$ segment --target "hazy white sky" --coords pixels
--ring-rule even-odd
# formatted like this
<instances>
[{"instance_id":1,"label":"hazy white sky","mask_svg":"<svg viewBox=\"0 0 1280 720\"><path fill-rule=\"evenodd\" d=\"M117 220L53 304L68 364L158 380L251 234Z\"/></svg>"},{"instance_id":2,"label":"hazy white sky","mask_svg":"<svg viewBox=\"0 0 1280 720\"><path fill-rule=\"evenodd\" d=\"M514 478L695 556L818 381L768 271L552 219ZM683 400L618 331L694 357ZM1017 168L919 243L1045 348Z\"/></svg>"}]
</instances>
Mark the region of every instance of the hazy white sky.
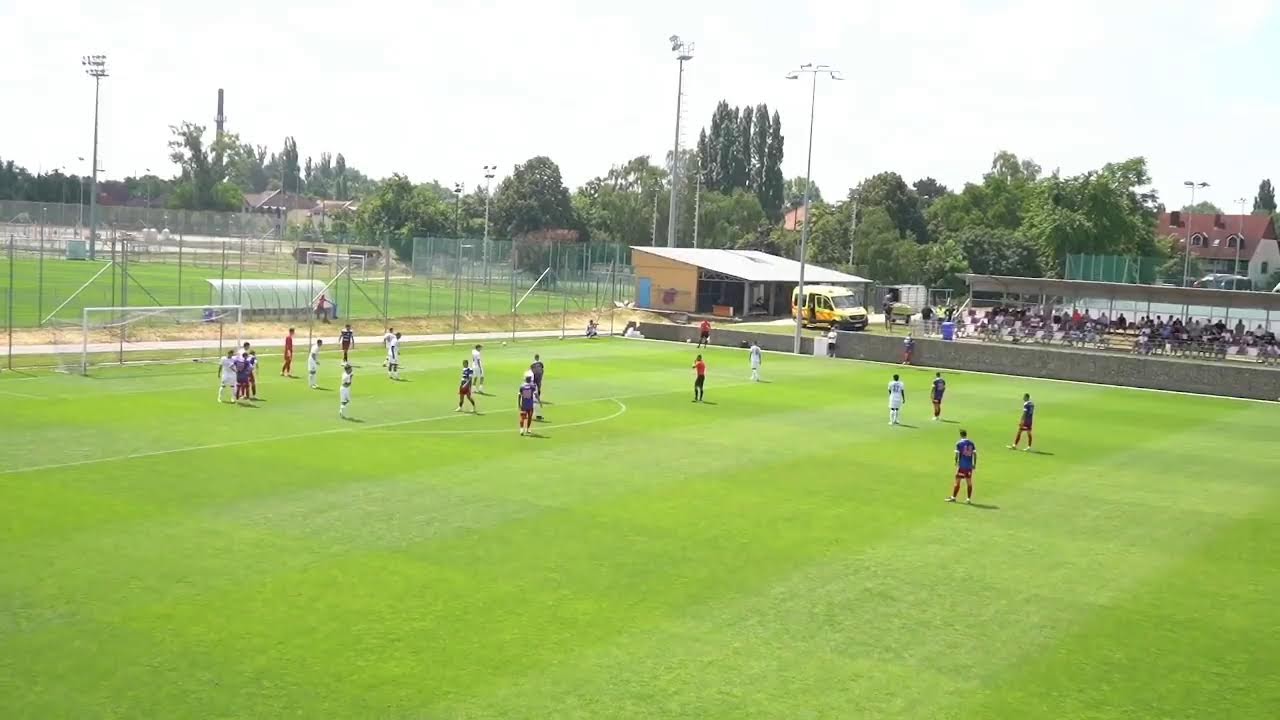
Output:
<instances>
[{"instance_id":1,"label":"hazy white sky","mask_svg":"<svg viewBox=\"0 0 1280 720\"><path fill-rule=\"evenodd\" d=\"M1073 0L1069 2L982 0L856 0L762 1L456 0L272 3L231 0L197 4L170 0L0 0L0 154L36 170L64 166L84 172L91 145L93 88L78 63L81 54L107 53L112 76L103 82L100 165L110 178L151 170L168 174L167 126L188 119L212 126L217 88L226 88L229 130L276 150L286 134L296 136L302 156L343 151L351 164L376 177L403 171L416 180L477 183L484 164L510 165L541 153L556 159L571 187L641 153L660 161L673 139L676 67L666 38L674 32L697 44L686 74L686 142L691 145L721 97L735 104L766 102L781 112L787 141L786 174L803 175L809 88L782 78L787 70L809 60L843 69L846 82L819 84L813 175L829 198L878 170L896 170L909 181L930 174L954 188L981 176L996 149L1007 149L1069 174L1135 155L1147 156L1159 195L1170 204L1185 203L1184 179L1208 180L1213 186L1200 196L1231 210L1267 176L1280 180L1280 100L1274 75L1280 58L1280 15L1273 0Z\"/></svg>"}]
</instances>

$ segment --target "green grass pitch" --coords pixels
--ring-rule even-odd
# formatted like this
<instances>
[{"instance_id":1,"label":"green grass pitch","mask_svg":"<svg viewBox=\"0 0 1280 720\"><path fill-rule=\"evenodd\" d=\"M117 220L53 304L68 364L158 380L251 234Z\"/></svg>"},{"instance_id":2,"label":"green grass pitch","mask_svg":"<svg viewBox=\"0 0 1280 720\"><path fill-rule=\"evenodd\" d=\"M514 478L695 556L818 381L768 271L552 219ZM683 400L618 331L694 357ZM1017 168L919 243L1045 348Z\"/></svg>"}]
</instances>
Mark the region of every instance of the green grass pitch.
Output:
<instances>
[{"instance_id":1,"label":"green grass pitch","mask_svg":"<svg viewBox=\"0 0 1280 720\"><path fill-rule=\"evenodd\" d=\"M0 377L0 718L1046 718L1273 718L1280 703L1278 415L1274 405L972 374L950 374L945 423L930 423L925 389L933 372L907 368L906 427L887 426L888 366L766 354L763 384L751 384L744 350L710 349L706 405L691 403L690 345L604 340L489 345L481 416L453 413L463 346L405 348L406 383L387 380L372 350L359 354L351 422L338 420L338 356L325 355L321 391L279 378L267 357L255 408L215 404L216 370L209 365L101 370L94 376ZM536 439L517 435L514 390L534 351L548 363L545 418ZM954 441L964 426L979 447L976 506L948 506ZM1007 451L1024 391L1038 404L1036 454Z\"/></svg>"},{"instance_id":2,"label":"green grass pitch","mask_svg":"<svg viewBox=\"0 0 1280 720\"><path fill-rule=\"evenodd\" d=\"M348 282L345 275L333 283L326 296L337 303L343 318L382 318L385 299L388 317L452 317L456 311L468 314L509 315L513 295L508 278L494 278L487 288L482 281L462 278L456 286L452 278L392 278L385 298L382 269L372 269ZM79 325L84 307L107 307L121 305L123 274L117 270L114 287L111 270L93 279L106 263L49 258L41 265L36 259L20 258L13 261L13 325L17 328L34 327L57 309L54 321ZM176 263L132 262L128 267L128 306L236 304L237 299L229 293L219 297L205 280L223 276L218 258L200 257L201 266L185 265L180 276ZM557 291L542 286L528 297L520 309L527 313L559 313L566 305L571 312L608 303L610 299L608 284L567 282ZM243 278L308 282L308 267L301 266L295 279L292 265L283 264L283 272L244 271ZM10 271L8 259L0 256L0 325L8 318L6 291ZM334 278L332 266L313 266L311 279L325 284ZM239 266L230 263L224 274L229 281L241 277ZM531 280L520 277L516 291L517 299L527 291Z\"/></svg>"}]
</instances>

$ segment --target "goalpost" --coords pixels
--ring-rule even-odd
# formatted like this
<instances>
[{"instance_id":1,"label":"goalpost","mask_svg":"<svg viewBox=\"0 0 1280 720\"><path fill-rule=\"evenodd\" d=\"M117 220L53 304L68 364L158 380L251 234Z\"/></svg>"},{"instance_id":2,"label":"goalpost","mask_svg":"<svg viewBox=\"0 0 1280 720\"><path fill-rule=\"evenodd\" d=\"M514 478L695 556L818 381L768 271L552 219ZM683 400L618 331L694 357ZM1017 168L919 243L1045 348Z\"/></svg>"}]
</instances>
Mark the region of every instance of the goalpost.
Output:
<instances>
[{"instance_id":1,"label":"goalpost","mask_svg":"<svg viewBox=\"0 0 1280 720\"><path fill-rule=\"evenodd\" d=\"M368 258L362 254L351 254L347 252L307 251L306 256L306 262L310 265L319 265L332 267L335 273L344 269L362 280L368 280L367 271Z\"/></svg>"},{"instance_id":2,"label":"goalpost","mask_svg":"<svg viewBox=\"0 0 1280 720\"><path fill-rule=\"evenodd\" d=\"M127 364L174 362L197 362L215 359L242 343L242 305L200 305L196 306L107 307L88 307L83 309L78 341L74 348L59 345L60 369L85 374L94 366L108 363Z\"/></svg>"}]
</instances>

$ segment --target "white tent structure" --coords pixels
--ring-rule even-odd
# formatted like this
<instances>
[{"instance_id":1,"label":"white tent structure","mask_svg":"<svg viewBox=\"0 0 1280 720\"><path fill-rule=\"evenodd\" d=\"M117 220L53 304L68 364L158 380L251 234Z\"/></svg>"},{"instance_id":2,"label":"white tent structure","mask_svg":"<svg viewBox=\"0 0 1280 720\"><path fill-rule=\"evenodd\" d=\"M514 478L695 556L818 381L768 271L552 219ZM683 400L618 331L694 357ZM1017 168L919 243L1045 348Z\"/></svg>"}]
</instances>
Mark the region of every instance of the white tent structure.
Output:
<instances>
[{"instance_id":1,"label":"white tent structure","mask_svg":"<svg viewBox=\"0 0 1280 720\"><path fill-rule=\"evenodd\" d=\"M316 301L325 290L327 284L319 280L294 279L207 279L210 289L210 303L241 305L245 311L308 311L315 307Z\"/></svg>"}]
</instances>

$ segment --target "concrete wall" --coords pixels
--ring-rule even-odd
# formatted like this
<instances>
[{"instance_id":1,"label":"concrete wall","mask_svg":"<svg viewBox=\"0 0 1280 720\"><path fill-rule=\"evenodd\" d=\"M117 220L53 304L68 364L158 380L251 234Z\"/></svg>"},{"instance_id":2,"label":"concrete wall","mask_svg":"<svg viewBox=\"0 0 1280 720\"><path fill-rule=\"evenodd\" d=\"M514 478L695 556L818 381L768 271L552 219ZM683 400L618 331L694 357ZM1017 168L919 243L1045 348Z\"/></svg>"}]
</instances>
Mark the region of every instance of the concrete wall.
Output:
<instances>
[{"instance_id":1,"label":"concrete wall","mask_svg":"<svg viewBox=\"0 0 1280 720\"><path fill-rule=\"evenodd\" d=\"M917 339L913 362L922 366L1064 380L1267 400L1280 400L1280 369L1233 361L1213 363L1137 356L1113 353L1097 353L996 344ZM843 358L896 363L901 361L903 336L883 336L866 333L839 333L837 354ZM718 329L712 332L712 344L735 347L750 339L756 339L765 350L791 351L792 336L772 335ZM643 323L640 331L647 337L666 340L697 339L697 327ZM812 354L812 338L804 338L803 353Z\"/></svg>"},{"instance_id":2,"label":"concrete wall","mask_svg":"<svg viewBox=\"0 0 1280 720\"><path fill-rule=\"evenodd\" d=\"M729 330L713 329L711 337L712 344L727 347L744 347L754 338L763 350L783 352L792 352L794 345L793 336L766 333L756 334ZM673 341L689 341L696 342L699 336L698 327L694 325L678 325L647 323L640 323L640 329L645 338ZM813 354L813 339L805 336L802 340L802 353Z\"/></svg>"},{"instance_id":3,"label":"concrete wall","mask_svg":"<svg viewBox=\"0 0 1280 720\"><path fill-rule=\"evenodd\" d=\"M641 278L648 278L651 282L650 307L654 309L680 311L692 313L696 311L696 299L698 271L695 266L675 261L636 249L632 249L633 272L638 282Z\"/></svg>"}]
</instances>

